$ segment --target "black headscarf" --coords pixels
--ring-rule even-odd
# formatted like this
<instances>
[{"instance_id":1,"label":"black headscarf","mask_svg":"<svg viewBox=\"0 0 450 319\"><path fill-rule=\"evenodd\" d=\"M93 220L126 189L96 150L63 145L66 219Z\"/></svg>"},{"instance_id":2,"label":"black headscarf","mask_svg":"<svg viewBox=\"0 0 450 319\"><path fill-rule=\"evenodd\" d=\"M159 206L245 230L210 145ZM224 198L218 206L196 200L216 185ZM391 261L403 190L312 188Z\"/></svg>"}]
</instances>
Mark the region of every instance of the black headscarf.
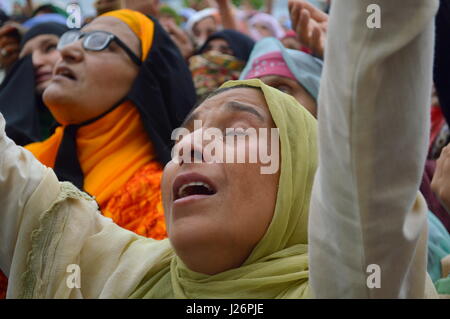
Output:
<instances>
[{"instance_id":1,"label":"black headscarf","mask_svg":"<svg viewBox=\"0 0 450 319\"><path fill-rule=\"evenodd\" d=\"M160 162L164 165L171 160L172 131L180 126L196 102L196 95L191 73L181 53L168 34L155 18L151 18L155 25L153 43L150 52L140 68L139 74L126 98L134 103L139 110L145 127L156 150Z\"/></svg>"},{"instance_id":2,"label":"black headscarf","mask_svg":"<svg viewBox=\"0 0 450 319\"><path fill-rule=\"evenodd\" d=\"M4 10L0 9L0 27L6 22L10 19L8 15L6 14Z\"/></svg>"},{"instance_id":3,"label":"black headscarf","mask_svg":"<svg viewBox=\"0 0 450 319\"><path fill-rule=\"evenodd\" d=\"M196 96L191 74L185 61L177 47L172 41L170 37L154 18L149 17L154 23L154 38L149 54L141 66L138 74L127 96L119 101L107 112L98 117L87 122L75 125L69 125L65 127L63 138L57 154L54 170L60 181L70 181L79 188L83 190L84 180L82 169L77 157L76 144L76 132L79 127L90 124L111 111L125 101L130 100L139 110L143 124L155 149L158 161L164 166L171 159L172 131L180 126L182 122L196 102Z\"/></svg>"},{"instance_id":4,"label":"black headscarf","mask_svg":"<svg viewBox=\"0 0 450 319\"><path fill-rule=\"evenodd\" d=\"M198 54L204 53L206 49L209 42L215 39L222 39L226 41L232 50L235 57L247 63L251 52L255 43L253 39L246 35L240 32L233 30L222 30L215 33L208 37L208 38L202 47L199 49Z\"/></svg>"},{"instance_id":5,"label":"black headscarf","mask_svg":"<svg viewBox=\"0 0 450 319\"><path fill-rule=\"evenodd\" d=\"M6 76L0 87L0 111L6 119L6 134L19 145L24 145L44 139L49 134L54 122L50 112L45 106L42 100L42 96L36 94L35 89L36 84L32 60L32 56L28 55L18 60ZM39 35L48 34L53 34L60 36L68 29L64 26L56 23L44 23L34 27L27 32L24 36L21 43L21 48L28 41Z\"/></svg>"},{"instance_id":6,"label":"black headscarf","mask_svg":"<svg viewBox=\"0 0 450 319\"><path fill-rule=\"evenodd\" d=\"M22 49L26 42L27 42L37 36L47 34L51 34L55 35L59 37L69 29L66 26L59 23L53 22L45 22L47 23L42 23L37 25L33 27L25 33L21 40L20 46Z\"/></svg>"},{"instance_id":7,"label":"black headscarf","mask_svg":"<svg viewBox=\"0 0 450 319\"><path fill-rule=\"evenodd\" d=\"M436 26L435 30L436 34L434 68L433 77L436 90L442 111L445 117L447 124L450 125L450 2L441 0L440 3L440 7L436 16L435 22Z\"/></svg>"}]
</instances>

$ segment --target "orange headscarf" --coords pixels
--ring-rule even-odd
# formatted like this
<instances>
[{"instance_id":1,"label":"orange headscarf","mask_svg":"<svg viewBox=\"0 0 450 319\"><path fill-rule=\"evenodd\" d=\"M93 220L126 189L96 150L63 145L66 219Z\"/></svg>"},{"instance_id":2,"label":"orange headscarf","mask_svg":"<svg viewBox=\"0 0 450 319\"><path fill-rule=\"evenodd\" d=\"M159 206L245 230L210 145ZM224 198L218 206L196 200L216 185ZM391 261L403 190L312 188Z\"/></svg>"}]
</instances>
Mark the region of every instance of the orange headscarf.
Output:
<instances>
[{"instance_id":1,"label":"orange headscarf","mask_svg":"<svg viewBox=\"0 0 450 319\"><path fill-rule=\"evenodd\" d=\"M136 11L131 10L127 9L122 9L108 12L100 16L109 16L114 17L118 19L127 24L130 29L136 34L139 39L141 43L142 52L141 57L141 61L145 60L151 48L153 42L154 32L154 23L148 18L144 15Z\"/></svg>"},{"instance_id":2,"label":"orange headscarf","mask_svg":"<svg viewBox=\"0 0 450 319\"><path fill-rule=\"evenodd\" d=\"M95 197L104 215L111 218L121 226L146 236L160 239L166 237L161 203L160 188L160 181L162 173L162 166L157 162L153 146L144 127L138 110L131 101L127 101L94 122L78 128L76 138L78 159L84 175L84 190ZM154 33L154 23L141 13L125 9L106 13L101 16L112 16L126 23L130 28L140 39L142 51L141 60L145 61L152 45ZM64 126L57 128L54 134L45 141L31 144L26 146L45 166L54 167L59 147L63 138ZM152 226L157 228L156 235L151 231Z\"/></svg>"}]
</instances>

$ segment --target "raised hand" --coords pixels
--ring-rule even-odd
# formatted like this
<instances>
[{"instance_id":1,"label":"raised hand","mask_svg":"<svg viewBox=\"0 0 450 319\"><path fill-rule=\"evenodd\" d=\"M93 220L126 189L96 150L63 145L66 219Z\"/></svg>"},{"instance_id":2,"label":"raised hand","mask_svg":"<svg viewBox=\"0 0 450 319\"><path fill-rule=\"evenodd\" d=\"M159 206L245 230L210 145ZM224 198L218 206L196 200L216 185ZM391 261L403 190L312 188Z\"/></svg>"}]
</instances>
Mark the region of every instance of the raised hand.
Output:
<instances>
[{"instance_id":1,"label":"raised hand","mask_svg":"<svg viewBox=\"0 0 450 319\"><path fill-rule=\"evenodd\" d=\"M292 23L292 28L297 34L298 39L303 46L307 47L312 51L313 55L322 59L323 59L328 25L328 15L319 9L315 7L306 1L302 0L289 0L288 5Z\"/></svg>"},{"instance_id":2,"label":"raised hand","mask_svg":"<svg viewBox=\"0 0 450 319\"><path fill-rule=\"evenodd\" d=\"M18 28L12 24L8 24L0 27L0 66L6 70L10 68L14 62L18 59L20 51L20 37Z\"/></svg>"},{"instance_id":3,"label":"raised hand","mask_svg":"<svg viewBox=\"0 0 450 319\"><path fill-rule=\"evenodd\" d=\"M450 144L442 149L440 156L436 163L436 169L431 184L431 188L438 198L446 210L450 213L450 151Z\"/></svg>"},{"instance_id":4,"label":"raised hand","mask_svg":"<svg viewBox=\"0 0 450 319\"><path fill-rule=\"evenodd\" d=\"M187 34L181 29L172 21L169 20L162 25L169 34L181 52L184 58L187 59L193 54L194 50L193 44L192 43Z\"/></svg>"}]
</instances>

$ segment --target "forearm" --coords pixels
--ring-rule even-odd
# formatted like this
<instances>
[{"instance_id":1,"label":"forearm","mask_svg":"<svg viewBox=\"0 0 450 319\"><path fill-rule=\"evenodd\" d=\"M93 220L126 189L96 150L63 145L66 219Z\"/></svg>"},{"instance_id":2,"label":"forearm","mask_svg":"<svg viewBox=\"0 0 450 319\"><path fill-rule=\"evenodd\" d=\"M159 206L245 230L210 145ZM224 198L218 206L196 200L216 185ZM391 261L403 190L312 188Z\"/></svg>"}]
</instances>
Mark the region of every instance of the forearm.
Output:
<instances>
[{"instance_id":1,"label":"forearm","mask_svg":"<svg viewBox=\"0 0 450 319\"><path fill-rule=\"evenodd\" d=\"M273 0L266 0L265 3L265 9L266 13L271 14L273 9Z\"/></svg>"},{"instance_id":2,"label":"forearm","mask_svg":"<svg viewBox=\"0 0 450 319\"><path fill-rule=\"evenodd\" d=\"M237 26L236 21L233 14L233 9L232 5L229 0L224 0L226 1L221 0L223 1L217 1L218 5L218 8L222 22L223 28L226 29L230 29L237 30Z\"/></svg>"},{"instance_id":3,"label":"forearm","mask_svg":"<svg viewBox=\"0 0 450 319\"><path fill-rule=\"evenodd\" d=\"M0 267L8 276L15 246L17 240L17 236L25 206L28 200L41 181L47 169L36 160L32 154L17 145L5 135L5 122L3 117L0 113L0 244Z\"/></svg>"},{"instance_id":4,"label":"forearm","mask_svg":"<svg viewBox=\"0 0 450 319\"><path fill-rule=\"evenodd\" d=\"M421 198L417 197L426 155L429 126L429 113L433 44L433 19L437 6L437 1L417 0L402 3L386 0L370 1L349 0L332 3L327 48L319 98L319 167L314 184L310 220L310 254L311 284L315 297L349 298L398 297L422 297L425 275L426 252L423 240L426 223L426 206ZM367 28L367 7L374 2L380 6L382 26L378 29ZM381 288L370 289L367 285L367 267L374 264L381 268Z\"/></svg>"}]
</instances>

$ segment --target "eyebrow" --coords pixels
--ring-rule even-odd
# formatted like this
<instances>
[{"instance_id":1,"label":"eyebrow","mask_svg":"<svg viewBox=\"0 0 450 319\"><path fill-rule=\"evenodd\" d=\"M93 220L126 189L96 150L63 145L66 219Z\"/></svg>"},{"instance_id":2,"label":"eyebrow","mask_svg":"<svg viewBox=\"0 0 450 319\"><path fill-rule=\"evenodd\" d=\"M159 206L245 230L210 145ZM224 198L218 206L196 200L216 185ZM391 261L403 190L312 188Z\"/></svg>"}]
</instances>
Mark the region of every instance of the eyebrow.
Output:
<instances>
[{"instance_id":1,"label":"eyebrow","mask_svg":"<svg viewBox=\"0 0 450 319\"><path fill-rule=\"evenodd\" d=\"M256 116L261 122L265 122L265 117L253 107L250 106L239 102L233 101L232 101L225 104L228 110L233 111L242 112L246 112ZM194 121L199 118L201 111L195 112L195 108L191 113L187 115L187 116L183 122L180 126L185 128L191 124Z\"/></svg>"},{"instance_id":2,"label":"eyebrow","mask_svg":"<svg viewBox=\"0 0 450 319\"><path fill-rule=\"evenodd\" d=\"M56 44L58 41L58 39L49 38L44 40L40 43L40 47L44 47L45 46L51 42L55 40L56 40Z\"/></svg>"},{"instance_id":3,"label":"eyebrow","mask_svg":"<svg viewBox=\"0 0 450 319\"><path fill-rule=\"evenodd\" d=\"M31 48L25 44L25 46L24 46L19 54L19 55L24 56L33 53L34 49ZM50 42L54 40L53 38L48 38L39 43L38 49L39 48L41 48L48 44ZM58 41L57 39L56 44Z\"/></svg>"},{"instance_id":4,"label":"eyebrow","mask_svg":"<svg viewBox=\"0 0 450 319\"><path fill-rule=\"evenodd\" d=\"M250 106L239 102L233 101L226 103L226 105L229 110L241 112L246 112L254 115L262 122L266 121L265 120L265 117L253 107Z\"/></svg>"},{"instance_id":5,"label":"eyebrow","mask_svg":"<svg viewBox=\"0 0 450 319\"><path fill-rule=\"evenodd\" d=\"M194 120L198 119L199 115L200 112L195 112L196 107L195 109L189 113L186 117L182 124L179 126L185 128L191 124Z\"/></svg>"}]
</instances>

